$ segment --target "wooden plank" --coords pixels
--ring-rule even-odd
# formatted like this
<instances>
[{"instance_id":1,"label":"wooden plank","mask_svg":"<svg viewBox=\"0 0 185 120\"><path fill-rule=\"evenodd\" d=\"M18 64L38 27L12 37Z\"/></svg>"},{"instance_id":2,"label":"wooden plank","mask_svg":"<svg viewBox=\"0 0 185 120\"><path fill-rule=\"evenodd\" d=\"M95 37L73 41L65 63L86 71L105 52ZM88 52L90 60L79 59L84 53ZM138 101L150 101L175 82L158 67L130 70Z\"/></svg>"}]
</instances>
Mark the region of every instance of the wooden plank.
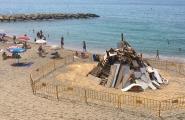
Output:
<instances>
[{"instance_id":1,"label":"wooden plank","mask_svg":"<svg viewBox=\"0 0 185 120\"><path fill-rule=\"evenodd\" d=\"M113 64L116 66L116 70L115 74L111 88L112 87L114 87L116 82L118 73L120 68L120 64Z\"/></svg>"},{"instance_id":2,"label":"wooden plank","mask_svg":"<svg viewBox=\"0 0 185 120\"><path fill-rule=\"evenodd\" d=\"M136 60L133 60L132 63L134 68L139 68L139 65Z\"/></svg>"},{"instance_id":3,"label":"wooden plank","mask_svg":"<svg viewBox=\"0 0 185 120\"><path fill-rule=\"evenodd\" d=\"M115 65L111 65L110 71L110 75L109 73L107 84L104 86L109 87L111 87L112 83L113 80L115 75L116 69L117 67Z\"/></svg>"},{"instance_id":4,"label":"wooden plank","mask_svg":"<svg viewBox=\"0 0 185 120\"><path fill-rule=\"evenodd\" d=\"M120 85L123 78L124 73L123 75L125 67L124 65L121 65L118 75L116 83L115 88L118 88L119 84Z\"/></svg>"},{"instance_id":5,"label":"wooden plank","mask_svg":"<svg viewBox=\"0 0 185 120\"><path fill-rule=\"evenodd\" d=\"M130 66L126 65L128 66L125 66L124 73L123 72L124 76L122 80L122 84L121 89L125 87L126 83L127 83L129 78L130 78L131 74L133 74L133 72L134 71L130 70Z\"/></svg>"}]
</instances>

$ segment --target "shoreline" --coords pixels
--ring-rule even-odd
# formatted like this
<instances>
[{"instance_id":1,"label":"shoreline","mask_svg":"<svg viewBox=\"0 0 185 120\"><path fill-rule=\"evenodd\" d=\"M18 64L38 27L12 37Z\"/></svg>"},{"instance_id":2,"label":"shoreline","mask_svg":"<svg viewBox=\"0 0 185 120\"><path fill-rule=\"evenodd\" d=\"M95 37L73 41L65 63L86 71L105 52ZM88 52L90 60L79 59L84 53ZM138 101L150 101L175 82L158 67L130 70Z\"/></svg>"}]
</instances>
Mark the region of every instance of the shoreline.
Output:
<instances>
[{"instance_id":1,"label":"shoreline","mask_svg":"<svg viewBox=\"0 0 185 120\"><path fill-rule=\"evenodd\" d=\"M174 56L164 55L160 55L160 59L158 60L166 60L168 61L181 63L185 63L185 59L184 57ZM75 53L75 51L82 52L82 47L80 48L81 47L77 47L74 45L69 46L65 45L67 46L64 45L64 50L70 51ZM92 49L88 50L87 48L88 52L88 53L92 54L96 54L103 55L105 54L106 49L97 49L99 50L95 49ZM144 58L156 59L155 55L156 57L156 55L151 53L151 54L146 53L142 52L142 55L143 53ZM49 41L48 43L47 41L47 46L58 45L56 42L53 42ZM12 39L12 36L14 36L10 34L6 35ZM30 43L35 44L33 40L31 39L32 40L28 41ZM141 52L137 52L137 53L141 53Z\"/></svg>"},{"instance_id":2,"label":"shoreline","mask_svg":"<svg viewBox=\"0 0 185 120\"><path fill-rule=\"evenodd\" d=\"M170 57L171 56L160 55L160 59L158 60L164 60L176 62L181 63L185 63L185 58L183 57L172 56ZM101 52L99 50L99 52L94 49L95 50L91 49L93 50L87 51L92 54L97 54L104 55L106 50L105 48L104 52ZM147 58L156 59L155 55L156 56L155 54L151 54L143 53L144 58ZM72 47L74 48L70 47L67 47L64 49L69 50L74 52L75 51L82 51L82 49L76 48ZM103 51L103 49L101 50ZM139 51L138 53L140 53Z\"/></svg>"}]
</instances>

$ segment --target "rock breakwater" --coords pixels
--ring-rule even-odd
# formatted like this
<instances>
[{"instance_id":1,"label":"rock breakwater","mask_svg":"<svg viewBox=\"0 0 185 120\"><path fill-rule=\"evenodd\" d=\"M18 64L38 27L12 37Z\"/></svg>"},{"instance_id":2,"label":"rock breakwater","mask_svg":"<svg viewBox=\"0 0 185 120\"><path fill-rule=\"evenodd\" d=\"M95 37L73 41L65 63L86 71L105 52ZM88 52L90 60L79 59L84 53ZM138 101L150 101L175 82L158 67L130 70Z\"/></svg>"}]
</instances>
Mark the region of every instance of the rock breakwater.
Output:
<instances>
[{"instance_id":1,"label":"rock breakwater","mask_svg":"<svg viewBox=\"0 0 185 120\"><path fill-rule=\"evenodd\" d=\"M78 13L74 14L66 13L57 13L43 14L37 13L39 14L22 14L6 15L0 15L0 20L1 22L10 21L25 21L38 20L42 20L57 19L86 19L98 17L101 17L95 14L89 13Z\"/></svg>"}]
</instances>

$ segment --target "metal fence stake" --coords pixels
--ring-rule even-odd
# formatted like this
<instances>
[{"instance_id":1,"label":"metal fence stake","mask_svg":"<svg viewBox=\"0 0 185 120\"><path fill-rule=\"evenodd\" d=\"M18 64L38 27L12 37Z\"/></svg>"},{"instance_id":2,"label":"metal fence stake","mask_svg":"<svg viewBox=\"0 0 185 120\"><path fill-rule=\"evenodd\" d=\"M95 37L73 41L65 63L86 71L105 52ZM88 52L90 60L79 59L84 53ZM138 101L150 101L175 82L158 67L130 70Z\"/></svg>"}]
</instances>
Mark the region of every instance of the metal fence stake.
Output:
<instances>
[{"instance_id":1,"label":"metal fence stake","mask_svg":"<svg viewBox=\"0 0 185 120\"><path fill-rule=\"evenodd\" d=\"M35 88L34 90L35 86L34 88L34 82L32 78L32 75L30 73L30 78L31 86L33 94L35 94Z\"/></svg>"},{"instance_id":2,"label":"metal fence stake","mask_svg":"<svg viewBox=\"0 0 185 120\"><path fill-rule=\"evenodd\" d=\"M84 89L84 99L86 104L88 104L87 100L87 96L86 89Z\"/></svg>"},{"instance_id":3,"label":"metal fence stake","mask_svg":"<svg viewBox=\"0 0 185 120\"><path fill-rule=\"evenodd\" d=\"M42 67L43 79L45 77L44 72L44 66L42 66Z\"/></svg>"},{"instance_id":4,"label":"metal fence stake","mask_svg":"<svg viewBox=\"0 0 185 120\"><path fill-rule=\"evenodd\" d=\"M118 95L118 104L117 102L118 106L118 109L121 109L121 97L122 96Z\"/></svg>"},{"instance_id":5,"label":"metal fence stake","mask_svg":"<svg viewBox=\"0 0 185 120\"><path fill-rule=\"evenodd\" d=\"M58 88L58 86L56 86L56 96L58 101L59 101Z\"/></svg>"},{"instance_id":6,"label":"metal fence stake","mask_svg":"<svg viewBox=\"0 0 185 120\"><path fill-rule=\"evenodd\" d=\"M56 70L55 59L53 65L54 63L54 70Z\"/></svg>"},{"instance_id":7,"label":"metal fence stake","mask_svg":"<svg viewBox=\"0 0 185 120\"><path fill-rule=\"evenodd\" d=\"M158 117L161 117L161 102L160 100L159 104Z\"/></svg>"}]
</instances>

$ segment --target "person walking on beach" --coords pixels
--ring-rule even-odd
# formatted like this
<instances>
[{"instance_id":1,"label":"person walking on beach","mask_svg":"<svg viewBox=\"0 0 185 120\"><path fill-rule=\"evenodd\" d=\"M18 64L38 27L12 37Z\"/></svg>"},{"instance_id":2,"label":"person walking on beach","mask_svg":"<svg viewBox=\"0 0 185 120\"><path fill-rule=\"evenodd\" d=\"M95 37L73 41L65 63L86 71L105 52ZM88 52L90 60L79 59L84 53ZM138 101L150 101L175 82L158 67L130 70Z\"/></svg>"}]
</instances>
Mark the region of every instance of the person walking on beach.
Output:
<instances>
[{"instance_id":1,"label":"person walking on beach","mask_svg":"<svg viewBox=\"0 0 185 120\"><path fill-rule=\"evenodd\" d=\"M83 52L86 52L87 51L86 47L86 43L87 42L83 41Z\"/></svg>"},{"instance_id":2,"label":"person walking on beach","mask_svg":"<svg viewBox=\"0 0 185 120\"><path fill-rule=\"evenodd\" d=\"M40 30L40 39L44 38L43 37L43 32L44 31Z\"/></svg>"},{"instance_id":3,"label":"person walking on beach","mask_svg":"<svg viewBox=\"0 0 185 120\"><path fill-rule=\"evenodd\" d=\"M15 39L16 41L16 36L14 34L13 37L13 43L16 44Z\"/></svg>"},{"instance_id":4,"label":"person walking on beach","mask_svg":"<svg viewBox=\"0 0 185 120\"><path fill-rule=\"evenodd\" d=\"M37 32L37 38L41 39L40 38L40 32Z\"/></svg>"},{"instance_id":5,"label":"person walking on beach","mask_svg":"<svg viewBox=\"0 0 185 120\"><path fill-rule=\"evenodd\" d=\"M63 48L64 44L64 37L62 35L61 40L61 47L63 50L64 46Z\"/></svg>"},{"instance_id":6,"label":"person walking on beach","mask_svg":"<svg viewBox=\"0 0 185 120\"><path fill-rule=\"evenodd\" d=\"M156 58L159 59L159 50L157 50L156 54Z\"/></svg>"}]
</instances>

